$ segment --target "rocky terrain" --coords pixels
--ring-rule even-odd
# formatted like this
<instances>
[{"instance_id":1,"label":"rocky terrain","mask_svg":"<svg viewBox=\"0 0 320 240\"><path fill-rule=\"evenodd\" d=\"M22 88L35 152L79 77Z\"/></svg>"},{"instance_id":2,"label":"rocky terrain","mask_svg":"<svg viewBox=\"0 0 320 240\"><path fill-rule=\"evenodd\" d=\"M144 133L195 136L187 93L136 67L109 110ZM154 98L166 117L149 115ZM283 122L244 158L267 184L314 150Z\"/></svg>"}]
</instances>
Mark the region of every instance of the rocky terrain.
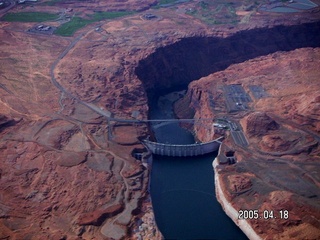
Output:
<instances>
[{"instance_id":1,"label":"rocky terrain","mask_svg":"<svg viewBox=\"0 0 320 240\"><path fill-rule=\"evenodd\" d=\"M223 167L219 171L221 187L234 208L277 209L282 206L290 212L290 219L248 222L261 237L269 236L290 238L295 237L319 238L318 178L319 148L319 72L319 9L289 15L260 12L255 8L246 11L240 1L231 8L223 7L225 11L234 12L237 23L212 24L196 15L189 14L188 9L199 9L200 0L163 7L156 1L87 1L79 3L72 1L47 1L14 5L1 10L1 14L27 12L47 12L60 14L59 20L44 21L48 26L58 27L75 16L86 17L99 11L132 11L131 15L117 19L86 22L75 34L65 37L58 34L44 34L27 32L36 22L0 20L0 164L0 239L157 239L161 237L155 226L147 190L149 170L141 161L134 158L132 152L144 149L137 138L148 135L148 127L141 124L134 125L107 121L107 116L129 119L146 119L148 115L148 101L162 92L190 84L189 89L178 115L193 115L197 118L227 116L221 85L242 84L247 92L249 84L260 84L268 94L268 98L255 99L250 105L250 111L242 111L229 117L239 121L250 143L248 150L237 147L229 137L225 142L226 146L235 150L237 164ZM210 127L210 135L205 127L195 128L198 139L206 141L218 133ZM265 171L276 164L276 172ZM221 14L220 18L229 18L229 14ZM209 105L212 98L215 106Z\"/></svg>"}]
</instances>

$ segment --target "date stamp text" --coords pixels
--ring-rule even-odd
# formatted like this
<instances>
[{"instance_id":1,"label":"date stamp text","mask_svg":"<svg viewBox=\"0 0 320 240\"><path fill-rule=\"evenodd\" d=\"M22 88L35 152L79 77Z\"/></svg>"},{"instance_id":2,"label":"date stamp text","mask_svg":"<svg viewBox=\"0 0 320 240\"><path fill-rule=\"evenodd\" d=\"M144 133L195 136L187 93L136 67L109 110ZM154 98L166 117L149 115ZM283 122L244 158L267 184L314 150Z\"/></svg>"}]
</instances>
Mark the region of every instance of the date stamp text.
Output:
<instances>
[{"instance_id":1,"label":"date stamp text","mask_svg":"<svg viewBox=\"0 0 320 240\"><path fill-rule=\"evenodd\" d=\"M238 219L244 220L257 219L261 219L265 220L272 219L289 219L289 211L287 210L281 210L277 211L271 210L266 210L260 211L256 209L257 210L239 210L238 213Z\"/></svg>"}]
</instances>

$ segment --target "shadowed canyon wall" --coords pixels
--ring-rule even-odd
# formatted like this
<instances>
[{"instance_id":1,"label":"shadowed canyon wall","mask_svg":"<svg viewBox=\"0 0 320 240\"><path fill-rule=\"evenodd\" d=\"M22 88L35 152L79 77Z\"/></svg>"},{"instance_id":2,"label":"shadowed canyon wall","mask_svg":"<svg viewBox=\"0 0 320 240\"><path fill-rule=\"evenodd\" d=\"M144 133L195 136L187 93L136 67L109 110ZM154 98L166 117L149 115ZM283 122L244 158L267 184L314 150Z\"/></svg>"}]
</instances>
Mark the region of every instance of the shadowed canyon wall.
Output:
<instances>
[{"instance_id":1,"label":"shadowed canyon wall","mask_svg":"<svg viewBox=\"0 0 320 240\"><path fill-rule=\"evenodd\" d=\"M143 83L149 99L165 92L171 89L185 87L192 81L208 75L214 72L223 70L232 64L243 62L250 59L279 51L290 51L298 48L309 47L320 47L320 22L314 22L305 24L289 26L278 26L271 28L266 28L256 29L239 32L225 38L211 37L193 37L185 38L171 45L158 49L146 58L140 61L138 66L135 71L138 77Z\"/></svg>"}]
</instances>

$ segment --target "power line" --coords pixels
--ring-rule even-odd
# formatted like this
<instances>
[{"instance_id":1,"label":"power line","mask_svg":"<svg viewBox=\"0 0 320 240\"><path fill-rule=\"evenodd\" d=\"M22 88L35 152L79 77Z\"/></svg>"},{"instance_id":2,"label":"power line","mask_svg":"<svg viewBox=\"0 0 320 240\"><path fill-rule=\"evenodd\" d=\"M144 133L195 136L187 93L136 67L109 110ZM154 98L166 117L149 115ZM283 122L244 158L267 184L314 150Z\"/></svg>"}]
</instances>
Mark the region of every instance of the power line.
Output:
<instances>
[{"instance_id":1,"label":"power line","mask_svg":"<svg viewBox=\"0 0 320 240\"><path fill-rule=\"evenodd\" d=\"M157 122L189 122L206 121L212 121L216 120L212 118L204 119L149 119L141 120L135 119L137 120L132 119L128 119L112 118L106 118L110 121L122 122L139 123Z\"/></svg>"}]
</instances>

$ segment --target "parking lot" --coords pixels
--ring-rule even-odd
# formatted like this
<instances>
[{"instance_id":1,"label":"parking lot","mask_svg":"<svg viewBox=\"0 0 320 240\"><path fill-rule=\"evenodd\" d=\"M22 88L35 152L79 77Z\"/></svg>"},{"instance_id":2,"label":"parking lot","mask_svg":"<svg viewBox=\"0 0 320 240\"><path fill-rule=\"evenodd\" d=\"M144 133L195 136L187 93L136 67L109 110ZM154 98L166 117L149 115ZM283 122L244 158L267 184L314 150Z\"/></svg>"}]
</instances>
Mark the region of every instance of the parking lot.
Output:
<instances>
[{"instance_id":1,"label":"parking lot","mask_svg":"<svg viewBox=\"0 0 320 240\"><path fill-rule=\"evenodd\" d=\"M264 90L264 88L258 85L250 85L249 88L253 95L255 99L259 99L269 97L268 93Z\"/></svg>"},{"instance_id":2,"label":"parking lot","mask_svg":"<svg viewBox=\"0 0 320 240\"><path fill-rule=\"evenodd\" d=\"M247 110L249 109L248 103L252 101L252 100L240 84L235 84L231 85L228 85L223 87L224 94L227 108L228 112L234 112L238 111Z\"/></svg>"}]
</instances>

